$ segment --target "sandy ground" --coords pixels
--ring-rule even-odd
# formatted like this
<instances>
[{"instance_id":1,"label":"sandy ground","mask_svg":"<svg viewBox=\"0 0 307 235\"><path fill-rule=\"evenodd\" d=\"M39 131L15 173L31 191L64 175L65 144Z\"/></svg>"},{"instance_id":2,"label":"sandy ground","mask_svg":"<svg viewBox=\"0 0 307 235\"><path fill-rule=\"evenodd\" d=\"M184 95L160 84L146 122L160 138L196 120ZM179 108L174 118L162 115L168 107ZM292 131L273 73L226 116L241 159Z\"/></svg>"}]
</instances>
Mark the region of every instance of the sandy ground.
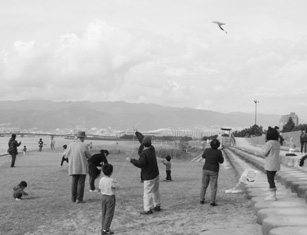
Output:
<instances>
[{"instance_id":1,"label":"sandy ground","mask_svg":"<svg viewBox=\"0 0 307 235\"><path fill-rule=\"evenodd\" d=\"M146 216L142 216L138 213L142 210L142 197L143 187L139 177L140 170L124 160L128 156L136 157L132 148L125 151L121 150L121 154L111 154L108 158L110 163L114 164L114 173L113 177L117 179L121 186L116 195L116 209L111 228L115 233L124 235L133 234L170 234L175 235L180 234L227 235L231 234L238 235L262 235L260 226L256 224L256 217L252 212L249 201L245 198L244 194L224 194L225 190L233 187L237 180L232 169L228 168L226 161L225 167L221 167L219 178L219 186L217 199L218 207L212 207L207 203L203 205L199 204L199 196L202 167L203 163L178 160L172 161L172 182L165 182L165 167L159 161L160 175L160 188L162 207L162 211ZM59 153L52 153L48 152L40 153L35 152L24 156L20 155L17 160L16 168L9 168L9 157L0 158L0 180L1 184L0 203L0 215L1 219L0 226L0 234L7 235L69 235L100 235L100 193L90 193L88 182L86 186L85 196L86 204L75 204L70 201L70 178L67 174L67 165L58 168L61 157ZM12 199L12 187L22 180L26 180L29 186L26 190L30 195L18 203ZM209 200L210 189L207 193Z\"/></svg>"}]
</instances>

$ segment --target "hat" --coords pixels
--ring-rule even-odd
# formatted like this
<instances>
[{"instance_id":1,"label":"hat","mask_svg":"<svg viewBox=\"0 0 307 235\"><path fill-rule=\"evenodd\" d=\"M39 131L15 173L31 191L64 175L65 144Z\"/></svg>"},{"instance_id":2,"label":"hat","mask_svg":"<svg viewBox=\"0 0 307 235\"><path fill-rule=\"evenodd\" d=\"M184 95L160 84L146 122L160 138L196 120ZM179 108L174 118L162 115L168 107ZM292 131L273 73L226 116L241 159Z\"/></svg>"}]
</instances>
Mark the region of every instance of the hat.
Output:
<instances>
[{"instance_id":1,"label":"hat","mask_svg":"<svg viewBox=\"0 0 307 235\"><path fill-rule=\"evenodd\" d=\"M77 138L86 138L87 137L84 131L78 131L77 136Z\"/></svg>"},{"instance_id":2,"label":"hat","mask_svg":"<svg viewBox=\"0 0 307 235\"><path fill-rule=\"evenodd\" d=\"M145 136L143 139L142 144L146 147L152 146L151 145L151 137L149 136Z\"/></svg>"}]
</instances>

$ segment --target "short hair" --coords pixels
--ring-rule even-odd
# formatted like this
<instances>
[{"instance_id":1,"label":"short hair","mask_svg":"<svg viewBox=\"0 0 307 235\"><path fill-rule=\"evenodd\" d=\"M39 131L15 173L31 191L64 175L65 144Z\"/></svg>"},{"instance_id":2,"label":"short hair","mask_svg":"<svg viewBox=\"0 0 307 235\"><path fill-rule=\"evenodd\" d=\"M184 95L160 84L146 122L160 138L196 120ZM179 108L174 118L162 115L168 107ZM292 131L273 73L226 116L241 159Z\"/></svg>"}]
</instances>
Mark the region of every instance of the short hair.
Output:
<instances>
[{"instance_id":1,"label":"short hair","mask_svg":"<svg viewBox=\"0 0 307 235\"><path fill-rule=\"evenodd\" d=\"M211 148L214 149L218 149L220 146L220 141L217 139L213 139L210 143Z\"/></svg>"},{"instance_id":2,"label":"short hair","mask_svg":"<svg viewBox=\"0 0 307 235\"><path fill-rule=\"evenodd\" d=\"M63 146L64 149L67 149L67 145L65 143Z\"/></svg>"},{"instance_id":3,"label":"short hair","mask_svg":"<svg viewBox=\"0 0 307 235\"><path fill-rule=\"evenodd\" d=\"M278 140L279 138L279 134L277 130L276 129L269 126L266 134L266 139L267 141L272 140Z\"/></svg>"},{"instance_id":4,"label":"short hair","mask_svg":"<svg viewBox=\"0 0 307 235\"><path fill-rule=\"evenodd\" d=\"M110 176L112 174L113 170L113 165L109 164L106 164L102 166L102 172L105 174L103 175Z\"/></svg>"},{"instance_id":5,"label":"short hair","mask_svg":"<svg viewBox=\"0 0 307 235\"><path fill-rule=\"evenodd\" d=\"M151 137L149 136L145 136L142 141L142 144L146 147L150 147L152 143L151 142Z\"/></svg>"},{"instance_id":6,"label":"short hair","mask_svg":"<svg viewBox=\"0 0 307 235\"><path fill-rule=\"evenodd\" d=\"M168 161L172 160L171 159L171 158L168 154L166 157L167 162Z\"/></svg>"},{"instance_id":7,"label":"short hair","mask_svg":"<svg viewBox=\"0 0 307 235\"><path fill-rule=\"evenodd\" d=\"M108 156L109 155L109 151L107 150L101 149L100 152L102 154L106 154Z\"/></svg>"},{"instance_id":8,"label":"short hair","mask_svg":"<svg viewBox=\"0 0 307 235\"><path fill-rule=\"evenodd\" d=\"M16 138L16 134L12 134L11 136L14 140Z\"/></svg>"},{"instance_id":9,"label":"short hair","mask_svg":"<svg viewBox=\"0 0 307 235\"><path fill-rule=\"evenodd\" d=\"M27 182L26 181L22 181L19 183L19 187L20 186L24 188L28 187L27 186Z\"/></svg>"}]
</instances>

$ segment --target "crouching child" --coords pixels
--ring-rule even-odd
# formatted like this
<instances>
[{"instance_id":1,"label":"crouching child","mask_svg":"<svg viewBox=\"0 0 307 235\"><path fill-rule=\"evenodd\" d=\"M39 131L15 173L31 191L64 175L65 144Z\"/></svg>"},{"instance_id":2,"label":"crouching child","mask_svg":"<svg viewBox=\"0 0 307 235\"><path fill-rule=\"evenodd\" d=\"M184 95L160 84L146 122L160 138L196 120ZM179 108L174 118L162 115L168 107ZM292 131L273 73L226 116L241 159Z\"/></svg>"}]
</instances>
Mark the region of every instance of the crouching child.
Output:
<instances>
[{"instance_id":1,"label":"crouching child","mask_svg":"<svg viewBox=\"0 0 307 235\"><path fill-rule=\"evenodd\" d=\"M25 181L21 181L17 186L13 188L13 196L16 201L20 201L22 197L23 196L27 196L28 194L23 190L27 187L27 183Z\"/></svg>"}]
</instances>

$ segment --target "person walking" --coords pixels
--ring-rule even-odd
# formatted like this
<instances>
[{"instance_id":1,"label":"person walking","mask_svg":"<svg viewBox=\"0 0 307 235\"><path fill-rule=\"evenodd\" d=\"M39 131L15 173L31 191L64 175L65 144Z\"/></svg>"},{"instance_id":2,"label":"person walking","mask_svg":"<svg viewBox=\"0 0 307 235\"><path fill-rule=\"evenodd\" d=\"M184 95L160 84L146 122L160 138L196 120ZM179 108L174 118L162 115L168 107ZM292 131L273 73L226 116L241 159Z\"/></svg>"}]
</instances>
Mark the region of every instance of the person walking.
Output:
<instances>
[{"instance_id":1,"label":"person walking","mask_svg":"<svg viewBox=\"0 0 307 235\"><path fill-rule=\"evenodd\" d=\"M65 144L64 143L63 147L62 160L61 158L60 169L63 165L63 164L65 160L68 164L69 163L68 160L66 152L67 148L67 145Z\"/></svg>"},{"instance_id":2,"label":"person walking","mask_svg":"<svg viewBox=\"0 0 307 235\"><path fill-rule=\"evenodd\" d=\"M89 175L90 179L89 180L90 190L88 191L93 192L98 192L98 191L95 187L95 179L100 175L101 171L102 170L97 168L99 167L100 168L104 165L108 164L107 158L106 158L109 154L108 150L102 150L104 149L100 150L100 153L92 155L88 160L89 171Z\"/></svg>"},{"instance_id":3,"label":"person walking","mask_svg":"<svg viewBox=\"0 0 307 235\"><path fill-rule=\"evenodd\" d=\"M202 159L203 157L205 159L205 163L203 167L202 179L202 183L200 195L200 203L203 204L205 203L205 196L207 188L210 183L211 187L211 198L210 205L213 206L217 206L216 201L216 195L217 193L218 181L219 165L223 163L224 161L223 154L222 156L222 151L218 149L220 147L220 143L218 139L213 139L210 143L211 148L207 148L202 155Z\"/></svg>"},{"instance_id":4,"label":"person walking","mask_svg":"<svg viewBox=\"0 0 307 235\"><path fill-rule=\"evenodd\" d=\"M11 156L11 167L15 167L16 155L17 157L18 153L17 146L18 148L21 144L21 142L18 143L16 139L16 134L12 134L10 139L8 143L8 152Z\"/></svg>"},{"instance_id":5,"label":"person walking","mask_svg":"<svg viewBox=\"0 0 307 235\"><path fill-rule=\"evenodd\" d=\"M88 171L88 166L87 159L91 157L90 153L87 146L84 142L87 134L83 131L79 131L76 137L76 140L69 145L67 149L67 156L69 163L69 167L68 172L71 177L72 175L71 194L71 198L72 202L83 203L84 191L86 175Z\"/></svg>"},{"instance_id":6,"label":"person walking","mask_svg":"<svg viewBox=\"0 0 307 235\"><path fill-rule=\"evenodd\" d=\"M160 203L159 180L159 170L154 146L152 145L150 136L145 136L142 141L144 148L141 152L138 160L136 159L132 159L129 157L126 158L127 161L132 163L135 167L141 168L144 182L144 188L143 203L144 211L139 213L143 215L148 215L153 213L152 210L157 211L157 212L161 210Z\"/></svg>"},{"instance_id":7,"label":"person walking","mask_svg":"<svg viewBox=\"0 0 307 235\"><path fill-rule=\"evenodd\" d=\"M39 147L39 152L41 152L43 147L43 143L44 144L42 140L42 138L40 138L38 143Z\"/></svg>"},{"instance_id":8,"label":"person walking","mask_svg":"<svg viewBox=\"0 0 307 235\"><path fill-rule=\"evenodd\" d=\"M262 155L264 156L265 160L264 168L265 168L269 185L269 196L264 199L267 200L272 200L276 201L277 200L276 193L277 189L275 183L274 178L278 170L280 170L280 144L278 140L279 136L279 134L277 130L271 127L269 127L267 131L266 136L267 141L263 147L262 150Z\"/></svg>"}]
</instances>

